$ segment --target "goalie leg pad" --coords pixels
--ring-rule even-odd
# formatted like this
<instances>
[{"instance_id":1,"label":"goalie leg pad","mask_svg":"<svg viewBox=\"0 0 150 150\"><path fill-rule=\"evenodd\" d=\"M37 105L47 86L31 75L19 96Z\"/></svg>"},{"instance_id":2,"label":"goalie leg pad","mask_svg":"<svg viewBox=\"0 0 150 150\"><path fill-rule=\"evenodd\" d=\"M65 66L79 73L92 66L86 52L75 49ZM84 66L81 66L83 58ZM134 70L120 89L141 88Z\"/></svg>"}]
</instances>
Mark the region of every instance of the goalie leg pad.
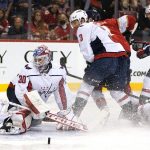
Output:
<instances>
[{"instance_id":1,"label":"goalie leg pad","mask_svg":"<svg viewBox=\"0 0 150 150\"><path fill-rule=\"evenodd\" d=\"M5 119L4 120L2 125L0 129L0 133L3 134L20 134L25 132L30 128L31 124L32 116L31 117L31 112L27 110L21 109L23 110L15 111L17 112L12 112L11 116L10 116Z\"/></svg>"},{"instance_id":2,"label":"goalie leg pad","mask_svg":"<svg viewBox=\"0 0 150 150\"><path fill-rule=\"evenodd\" d=\"M21 127L21 130L24 132L26 132L27 128L28 130L31 124L32 116L30 111L23 109L19 111L12 115L13 125Z\"/></svg>"},{"instance_id":3,"label":"goalie leg pad","mask_svg":"<svg viewBox=\"0 0 150 150\"><path fill-rule=\"evenodd\" d=\"M24 94L24 96L26 103L33 113L37 114L44 113L48 111L49 111L49 107L47 105L41 98L37 91L32 91L30 92L26 92L28 93Z\"/></svg>"}]
</instances>

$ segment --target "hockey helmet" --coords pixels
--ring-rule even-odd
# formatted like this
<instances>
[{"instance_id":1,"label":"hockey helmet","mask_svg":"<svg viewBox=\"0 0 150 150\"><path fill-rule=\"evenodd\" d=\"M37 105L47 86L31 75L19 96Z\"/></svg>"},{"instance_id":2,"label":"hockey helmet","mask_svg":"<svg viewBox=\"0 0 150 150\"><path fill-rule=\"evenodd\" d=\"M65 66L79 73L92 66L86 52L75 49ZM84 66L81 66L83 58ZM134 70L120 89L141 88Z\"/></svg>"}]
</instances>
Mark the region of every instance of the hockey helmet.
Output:
<instances>
[{"instance_id":1,"label":"hockey helmet","mask_svg":"<svg viewBox=\"0 0 150 150\"><path fill-rule=\"evenodd\" d=\"M84 21L87 22L88 18L88 17L87 13L83 10L79 9L80 10L76 10L71 14L69 19L71 27L73 28L72 24L71 23L76 20L78 20L80 25L82 24L82 19L86 20Z\"/></svg>"},{"instance_id":2,"label":"hockey helmet","mask_svg":"<svg viewBox=\"0 0 150 150\"><path fill-rule=\"evenodd\" d=\"M91 9L93 10L87 10L86 12L88 16L88 20L91 21L100 21L101 20L101 16L99 12L95 9Z\"/></svg>"}]
</instances>

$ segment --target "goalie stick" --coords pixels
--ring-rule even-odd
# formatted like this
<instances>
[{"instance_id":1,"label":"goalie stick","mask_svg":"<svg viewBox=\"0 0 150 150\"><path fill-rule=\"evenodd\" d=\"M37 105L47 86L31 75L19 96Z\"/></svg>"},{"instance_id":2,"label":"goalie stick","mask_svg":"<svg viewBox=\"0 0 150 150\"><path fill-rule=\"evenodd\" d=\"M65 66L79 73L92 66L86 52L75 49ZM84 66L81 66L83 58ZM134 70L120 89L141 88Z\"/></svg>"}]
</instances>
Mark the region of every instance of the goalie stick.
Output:
<instances>
[{"instance_id":1,"label":"goalie stick","mask_svg":"<svg viewBox=\"0 0 150 150\"><path fill-rule=\"evenodd\" d=\"M46 113L46 117L50 119L60 123L64 125L66 125L73 128L83 131L87 131L88 130L86 125L80 123L70 120L67 119L59 116L55 114L49 113L50 112Z\"/></svg>"},{"instance_id":2,"label":"goalie stick","mask_svg":"<svg viewBox=\"0 0 150 150\"><path fill-rule=\"evenodd\" d=\"M73 128L83 131L87 131L88 130L86 125L80 123L70 120L67 119L59 116L53 113L47 112L46 115L46 117L56 122L60 123L64 125L66 125ZM16 107L25 109L30 110L29 108L12 102L9 102L10 105L16 106Z\"/></svg>"},{"instance_id":3,"label":"goalie stick","mask_svg":"<svg viewBox=\"0 0 150 150\"><path fill-rule=\"evenodd\" d=\"M150 44L150 42L146 41L136 41L132 40L131 43L135 43L144 44Z\"/></svg>"}]
</instances>

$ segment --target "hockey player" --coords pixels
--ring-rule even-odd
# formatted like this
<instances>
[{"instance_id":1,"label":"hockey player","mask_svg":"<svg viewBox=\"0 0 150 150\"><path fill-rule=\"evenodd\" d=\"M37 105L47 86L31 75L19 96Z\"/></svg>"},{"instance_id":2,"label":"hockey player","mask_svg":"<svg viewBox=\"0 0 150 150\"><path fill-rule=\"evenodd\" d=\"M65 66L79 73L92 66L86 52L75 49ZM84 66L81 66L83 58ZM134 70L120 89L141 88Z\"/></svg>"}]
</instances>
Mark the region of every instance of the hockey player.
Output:
<instances>
[{"instance_id":1,"label":"hockey player","mask_svg":"<svg viewBox=\"0 0 150 150\"><path fill-rule=\"evenodd\" d=\"M24 94L31 91L36 90L38 91L38 93L45 103L47 101L51 94L54 94L54 97L57 104L60 110L66 110L67 108L67 100L65 80L66 78L66 73L65 69L59 66L59 67L56 66L51 63L52 55L51 51L49 50L47 46L43 45L41 45L36 48L33 52L33 62L30 63L26 65L25 66L22 70L10 83L7 90L7 96L10 102L11 102L24 106L28 107L26 100L25 102ZM23 133L27 131L30 127L41 123L42 119L45 117L45 113L38 115L34 115L31 111L24 109L22 109L8 115L4 120L2 127L0 128L0 132L10 134L14 134ZM11 106L9 106L9 109L12 109ZM5 116L0 116L1 119Z\"/></svg>"},{"instance_id":2,"label":"hockey player","mask_svg":"<svg viewBox=\"0 0 150 150\"><path fill-rule=\"evenodd\" d=\"M141 121L143 121L149 124L150 122L150 69L149 69L144 79L143 84L142 93L141 91L139 102L138 112L141 118ZM141 59L146 58L144 57L150 56L150 44L145 42L141 43L143 42L137 42L136 44L136 42L132 44L134 50L137 51L137 57ZM145 12L145 16L148 18L150 15L149 16L150 11L150 7L148 7L150 6L146 7Z\"/></svg>"},{"instance_id":3,"label":"hockey player","mask_svg":"<svg viewBox=\"0 0 150 150\"><path fill-rule=\"evenodd\" d=\"M135 31L138 25L137 21L136 23L136 18L133 16L129 15L125 15L117 19L114 18L108 19L101 21L98 22L100 26L101 26L108 29L112 34L116 35L116 34L121 36L123 35L126 39L126 40L129 44L131 44L130 40L131 36ZM131 76L130 61L131 49L132 49L130 45L130 49L129 49L126 51L129 57L127 59L127 77L126 84L124 88L124 92L128 95L132 95L131 87L130 86ZM132 97L130 97L132 102L132 107L136 113L138 105L139 101L138 100ZM125 41L125 38L123 41L122 39L122 42Z\"/></svg>"},{"instance_id":4,"label":"hockey player","mask_svg":"<svg viewBox=\"0 0 150 150\"><path fill-rule=\"evenodd\" d=\"M143 121L149 124L150 122L150 69L149 69L145 77L143 82L143 86L142 91L140 95L139 102L138 112L141 118L142 123ZM150 56L150 44L148 43L134 43L133 46L134 50L138 51L137 52L137 57L141 59L146 58L144 57Z\"/></svg>"},{"instance_id":5,"label":"hockey player","mask_svg":"<svg viewBox=\"0 0 150 150\"><path fill-rule=\"evenodd\" d=\"M95 87L91 95L97 106L100 110L105 110L105 111L107 114L106 115L107 120L109 116L110 115L108 105L107 107L107 102L105 98L103 93L102 92L102 85L99 86L101 87ZM86 12L88 16L88 22L99 21L102 19L101 15L97 10L93 9L91 10L87 10ZM86 69L85 67L85 72L87 71L91 64L90 62L86 61L87 65Z\"/></svg>"},{"instance_id":6,"label":"hockey player","mask_svg":"<svg viewBox=\"0 0 150 150\"><path fill-rule=\"evenodd\" d=\"M146 75L144 79L143 86L139 101L140 103L140 105L138 109L138 112L141 117L141 121L148 122L146 123L150 124L150 69L149 69L147 74Z\"/></svg>"},{"instance_id":7,"label":"hockey player","mask_svg":"<svg viewBox=\"0 0 150 150\"><path fill-rule=\"evenodd\" d=\"M127 40L129 44L130 42L130 37L134 32L136 29L138 24L137 24L135 16L125 15L117 19L113 18L109 19L101 20L101 15L95 10L89 10L87 11L88 17L88 22L94 21L98 22L99 25L110 30L111 33L117 34L122 36L122 34L126 37L126 41ZM130 65L130 59L128 56L128 66L127 77L127 81L126 85L124 89L125 93L127 93L129 96L132 92L131 93L130 82L131 78L130 76L131 72ZM138 102L138 100L134 98L131 98L134 108L137 108ZM131 52L131 50L126 52L128 53L129 57ZM107 87L106 81L103 86ZM106 101L103 97L103 102L105 101L106 104ZM90 65L88 62L88 66ZM101 87L100 88L101 90Z\"/></svg>"},{"instance_id":8,"label":"hockey player","mask_svg":"<svg viewBox=\"0 0 150 150\"><path fill-rule=\"evenodd\" d=\"M100 24L92 22L87 22L88 17L85 11L81 10L75 10L70 16L70 24L72 28L77 29L77 36L80 48L81 53L82 53L85 60L91 64L87 69L85 73L83 78L83 82L77 94L76 99L72 107L72 109L68 115L65 116L69 118L75 119L80 116L84 108L87 103L89 97L92 93L94 89L98 87L103 83L107 81L111 96L114 98L121 107L126 118L131 119L132 115L132 107L130 99L128 95L124 92L124 88L126 84L127 78L127 69L128 51L130 54L130 46L123 36L123 35L118 32L115 32L116 30L111 31L108 27L102 26Z\"/></svg>"}]
</instances>

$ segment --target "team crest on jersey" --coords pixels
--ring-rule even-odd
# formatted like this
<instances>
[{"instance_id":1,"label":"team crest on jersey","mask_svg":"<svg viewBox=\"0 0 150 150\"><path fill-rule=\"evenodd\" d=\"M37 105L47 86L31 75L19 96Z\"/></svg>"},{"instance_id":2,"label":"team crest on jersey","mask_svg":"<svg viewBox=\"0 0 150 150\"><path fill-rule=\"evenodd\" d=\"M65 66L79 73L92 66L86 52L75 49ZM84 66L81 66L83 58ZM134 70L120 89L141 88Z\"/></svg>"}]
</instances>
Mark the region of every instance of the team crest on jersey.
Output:
<instances>
[{"instance_id":1,"label":"team crest on jersey","mask_svg":"<svg viewBox=\"0 0 150 150\"><path fill-rule=\"evenodd\" d=\"M41 87L41 91L39 91L40 96L41 95L44 95L45 98L49 97L49 95L55 91L56 91L56 88L54 87L52 87L52 83L50 87L46 86L48 87Z\"/></svg>"}]
</instances>

